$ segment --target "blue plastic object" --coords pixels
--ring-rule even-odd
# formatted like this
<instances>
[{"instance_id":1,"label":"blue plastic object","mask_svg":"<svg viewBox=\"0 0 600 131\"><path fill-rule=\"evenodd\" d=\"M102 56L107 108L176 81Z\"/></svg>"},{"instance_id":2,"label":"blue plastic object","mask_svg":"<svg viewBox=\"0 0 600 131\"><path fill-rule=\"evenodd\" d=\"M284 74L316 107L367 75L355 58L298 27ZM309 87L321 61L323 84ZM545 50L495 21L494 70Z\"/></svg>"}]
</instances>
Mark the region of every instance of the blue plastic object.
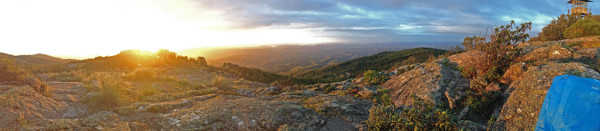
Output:
<instances>
[{"instance_id":1,"label":"blue plastic object","mask_svg":"<svg viewBox=\"0 0 600 131\"><path fill-rule=\"evenodd\" d=\"M600 81L595 79L585 78L569 75L562 75L554 78L553 82L545 97L535 130L540 131L570 130L577 131L600 131Z\"/></svg>"}]
</instances>

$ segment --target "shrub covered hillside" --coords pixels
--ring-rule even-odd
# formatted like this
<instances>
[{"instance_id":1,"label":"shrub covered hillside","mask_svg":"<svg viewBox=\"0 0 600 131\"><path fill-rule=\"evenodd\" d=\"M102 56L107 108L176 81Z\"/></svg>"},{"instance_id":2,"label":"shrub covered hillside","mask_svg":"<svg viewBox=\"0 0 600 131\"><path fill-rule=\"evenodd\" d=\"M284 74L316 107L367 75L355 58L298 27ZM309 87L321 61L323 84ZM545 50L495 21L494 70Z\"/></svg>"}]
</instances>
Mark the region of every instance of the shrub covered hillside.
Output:
<instances>
[{"instance_id":1,"label":"shrub covered hillside","mask_svg":"<svg viewBox=\"0 0 600 131\"><path fill-rule=\"evenodd\" d=\"M24 85L24 84L28 85L34 89L36 91L44 95L50 95L49 92L49 88L46 84L41 82L37 77L33 75L28 71L24 69L23 69L19 66L13 60L6 57L0 57L0 83L5 83L17 85Z\"/></svg>"},{"instance_id":2,"label":"shrub covered hillside","mask_svg":"<svg viewBox=\"0 0 600 131\"><path fill-rule=\"evenodd\" d=\"M207 64L205 58L203 57L192 58L185 56L178 55L178 54L165 49L162 49L154 53L150 52L146 52L138 50L128 50L122 51L116 55L103 57L101 56L91 59L84 60L80 61L75 61L67 63L67 67L60 65L39 69L38 72L57 72L66 71L74 69L80 69L100 71L123 70L130 70L142 67L149 67L172 66L206 66Z\"/></svg>"},{"instance_id":3,"label":"shrub covered hillside","mask_svg":"<svg viewBox=\"0 0 600 131\"><path fill-rule=\"evenodd\" d=\"M346 79L355 77L361 73L370 70L386 70L391 68L394 66L398 66L410 63L419 63L427 61L431 56L438 57L436 56L442 55L447 52L445 50L429 48L415 48L413 49L409 49L392 52L388 51L379 53L369 56L362 57L354 59L337 64L328 66L318 69L300 72L292 73L292 76L303 78L307 78L318 79L326 81L341 81Z\"/></svg>"},{"instance_id":4,"label":"shrub covered hillside","mask_svg":"<svg viewBox=\"0 0 600 131\"><path fill-rule=\"evenodd\" d=\"M538 35L538 36L531 39L533 41L553 41L565 39L570 38L575 38L589 36L600 35L600 15L589 15L584 18L578 17L579 16L569 15L564 14L554 19L546 26L542 30Z\"/></svg>"},{"instance_id":5,"label":"shrub covered hillside","mask_svg":"<svg viewBox=\"0 0 600 131\"><path fill-rule=\"evenodd\" d=\"M29 73L25 71L16 65L16 63L12 60L6 57L0 57L0 82L11 81L24 82L28 74Z\"/></svg>"}]
</instances>

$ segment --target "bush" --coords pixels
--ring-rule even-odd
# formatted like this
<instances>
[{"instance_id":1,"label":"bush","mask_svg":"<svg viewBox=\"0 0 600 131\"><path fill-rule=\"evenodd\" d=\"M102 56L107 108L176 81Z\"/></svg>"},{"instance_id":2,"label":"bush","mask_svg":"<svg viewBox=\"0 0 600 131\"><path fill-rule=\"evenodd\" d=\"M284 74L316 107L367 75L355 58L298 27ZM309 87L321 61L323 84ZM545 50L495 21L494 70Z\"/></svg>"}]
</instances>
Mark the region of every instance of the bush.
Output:
<instances>
[{"instance_id":1,"label":"bush","mask_svg":"<svg viewBox=\"0 0 600 131\"><path fill-rule=\"evenodd\" d=\"M377 131L387 131L395 129L399 115L397 111L396 113L395 107L392 105L386 105L388 106L380 105L375 105L369 109L369 118L365 121L368 126L368 130Z\"/></svg>"},{"instance_id":2,"label":"bush","mask_svg":"<svg viewBox=\"0 0 600 131\"><path fill-rule=\"evenodd\" d=\"M389 76L383 74L379 74L379 73L373 70L369 70L363 73L364 81L366 83L371 85L375 84L379 84L384 83L388 78L389 80Z\"/></svg>"},{"instance_id":3,"label":"bush","mask_svg":"<svg viewBox=\"0 0 600 131\"><path fill-rule=\"evenodd\" d=\"M0 57L0 82L10 81L14 81L22 83L25 82L26 78L29 74L29 73L22 69L18 66L16 64L14 61L6 57Z\"/></svg>"},{"instance_id":4,"label":"bush","mask_svg":"<svg viewBox=\"0 0 600 131\"><path fill-rule=\"evenodd\" d=\"M415 96L412 98L415 99L412 107L405 108L401 111L397 111L397 109L392 105L377 105L370 108L369 110L370 117L365 121L367 124L369 130L457 130L458 126L456 117L449 111L442 107L437 107L430 103L422 100Z\"/></svg>"},{"instance_id":5,"label":"bush","mask_svg":"<svg viewBox=\"0 0 600 131\"><path fill-rule=\"evenodd\" d=\"M591 19L589 19L585 18L587 19L582 19L578 21L565 30L563 34L565 38L576 38L588 36L600 35L600 23Z\"/></svg>"},{"instance_id":6,"label":"bush","mask_svg":"<svg viewBox=\"0 0 600 131\"><path fill-rule=\"evenodd\" d=\"M126 85L118 75L107 73L95 73L93 79L98 80L99 84L94 86L98 86L99 87L94 87L98 92L98 94L89 99L88 103L93 107L100 110L109 110L119 106L122 101L120 100L124 98L123 92L123 88L127 87L126 86Z\"/></svg>"},{"instance_id":7,"label":"bush","mask_svg":"<svg viewBox=\"0 0 600 131\"><path fill-rule=\"evenodd\" d=\"M524 42L530 37L526 32L531 29L532 22L523 23L519 26L515 26L514 20L510 22L512 23L494 28L492 35L488 36L479 36L467 37L463 43L463 44L467 50L474 50L481 51L487 54L485 59L484 59L482 64L477 65L474 67L467 67L467 70L463 70L463 76L473 78L483 78L486 82L485 83L496 81L500 78L506 69L511 63L518 55L519 50L513 47L520 42ZM474 68L477 72L476 74L469 68Z\"/></svg>"},{"instance_id":8,"label":"bush","mask_svg":"<svg viewBox=\"0 0 600 131\"><path fill-rule=\"evenodd\" d=\"M550 41L561 40L565 38L563 34L568 27L573 24L579 20L579 18L573 15L566 15L564 14L554 19L546 26L541 30L543 31L539 33L537 37L533 38L532 39L532 40L537 41Z\"/></svg>"}]
</instances>

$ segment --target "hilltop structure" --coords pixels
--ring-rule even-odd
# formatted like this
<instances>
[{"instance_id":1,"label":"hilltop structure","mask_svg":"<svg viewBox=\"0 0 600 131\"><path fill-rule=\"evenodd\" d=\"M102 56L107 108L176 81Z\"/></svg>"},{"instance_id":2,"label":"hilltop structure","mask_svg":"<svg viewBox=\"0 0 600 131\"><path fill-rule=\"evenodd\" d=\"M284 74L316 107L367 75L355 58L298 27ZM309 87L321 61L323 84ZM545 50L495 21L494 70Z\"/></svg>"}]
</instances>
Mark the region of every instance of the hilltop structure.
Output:
<instances>
[{"instance_id":1,"label":"hilltop structure","mask_svg":"<svg viewBox=\"0 0 600 131\"><path fill-rule=\"evenodd\" d=\"M571 4L571 8L572 7L569 12L569 14L579 16L585 17L587 15L591 15L591 9L588 9L588 3L594 1L588 0L569 0L568 3Z\"/></svg>"}]
</instances>

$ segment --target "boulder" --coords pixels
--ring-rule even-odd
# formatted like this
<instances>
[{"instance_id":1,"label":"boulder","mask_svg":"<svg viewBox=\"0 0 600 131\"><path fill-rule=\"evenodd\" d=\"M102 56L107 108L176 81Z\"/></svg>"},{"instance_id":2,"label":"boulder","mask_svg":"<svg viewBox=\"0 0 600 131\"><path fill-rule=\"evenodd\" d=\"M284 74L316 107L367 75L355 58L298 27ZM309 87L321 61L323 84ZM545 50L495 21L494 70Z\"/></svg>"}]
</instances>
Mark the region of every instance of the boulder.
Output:
<instances>
[{"instance_id":1,"label":"boulder","mask_svg":"<svg viewBox=\"0 0 600 131\"><path fill-rule=\"evenodd\" d=\"M526 63L524 62L520 62L515 64L514 64L509 67L501 78L500 81L500 82L504 84L508 84L512 82L513 81L517 80L525 70L525 67Z\"/></svg>"},{"instance_id":2,"label":"boulder","mask_svg":"<svg viewBox=\"0 0 600 131\"><path fill-rule=\"evenodd\" d=\"M571 62L569 63L549 63L538 66L531 67L525 72L522 75L519 79L513 82L505 93L510 95L505 103L497 120L493 125L491 129L498 130L533 130L535 127L539 113L547 91L551 86L553 78L560 75L567 74L575 75L595 79L600 79L600 74L581 63L575 62Z\"/></svg>"},{"instance_id":3,"label":"boulder","mask_svg":"<svg viewBox=\"0 0 600 131\"><path fill-rule=\"evenodd\" d=\"M585 49L581 49L577 50L578 51L574 53L573 57L576 58L580 59L582 58L597 59L598 57L598 50L600 50L600 48L589 48Z\"/></svg>"},{"instance_id":4,"label":"boulder","mask_svg":"<svg viewBox=\"0 0 600 131\"><path fill-rule=\"evenodd\" d=\"M400 75L393 77L382 85L384 87L390 90L390 98L396 106L410 106L413 102L412 94L418 97L432 102L435 104L447 104L452 108L456 105L452 104L457 100L461 99L465 94L463 91L469 88L469 80L461 76L461 72L453 69L453 68L446 66L440 61L448 61L444 58L428 64L417 66L413 69Z\"/></svg>"},{"instance_id":5,"label":"boulder","mask_svg":"<svg viewBox=\"0 0 600 131\"><path fill-rule=\"evenodd\" d=\"M459 66L458 67L464 68L473 67L480 65L482 65L484 61L482 60L486 59L486 53L479 51L470 51L462 53L453 55L448 57L451 63L455 63Z\"/></svg>"},{"instance_id":6,"label":"boulder","mask_svg":"<svg viewBox=\"0 0 600 131\"><path fill-rule=\"evenodd\" d=\"M536 61L545 59L558 60L558 59L573 58L573 53L570 49L564 48L564 44L560 43L557 43L553 44L548 44L544 47L537 48L530 52L522 52L525 54L521 56L516 58L515 61L523 62L532 61Z\"/></svg>"}]
</instances>

